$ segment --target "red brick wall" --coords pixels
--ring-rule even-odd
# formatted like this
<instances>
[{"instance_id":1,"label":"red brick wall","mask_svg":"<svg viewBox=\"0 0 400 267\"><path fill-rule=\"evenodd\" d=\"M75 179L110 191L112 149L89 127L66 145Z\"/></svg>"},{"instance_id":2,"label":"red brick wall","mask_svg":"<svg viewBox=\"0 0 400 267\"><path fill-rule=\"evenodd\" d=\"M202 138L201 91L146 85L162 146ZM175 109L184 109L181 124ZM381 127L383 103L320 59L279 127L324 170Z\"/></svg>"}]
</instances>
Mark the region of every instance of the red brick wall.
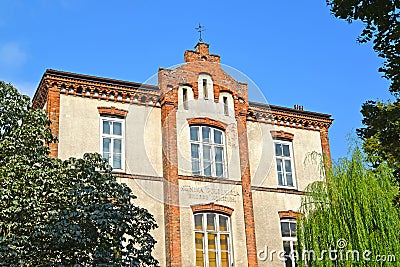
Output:
<instances>
[{"instance_id":1,"label":"red brick wall","mask_svg":"<svg viewBox=\"0 0 400 267\"><path fill-rule=\"evenodd\" d=\"M177 96L177 91L171 91L164 94L161 105L162 140L163 177L164 175L164 206L165 228L166 263L167 267L178 267L182 266L181 249L180 224L179 190L178 171L177 144L176 114Z\"/></svg>"},{"instance_id":2,"label":"red brick wall","mask_svg":"<svg viewBox=\"0 0 400 267\"><path fill-rule=\"evenodd\" d=\"M240 157L240 166L242 175L241 179L245 227L246 244L247 248L248 266L254 267L258 267L257 257L255 231L249 162L247 131L246 123L249 105L248 98L247 84L242 83L235 80L220 68L220 60L219 56L209 54L208 44L200 43L196 47L196 51L186 51L184 56L186 64L173 69L159 69L158 78L159 87L163 95L161 100L162 104L163 148L163 157L165 185L164 189L166 200L165 208L166 234L166 244L167 266L180 266L181 262L180 225L179 207L167 202L179 203L179 195L175 188L178 184L176 111L178 100L177 89L180 84L186 84L193 88L195 100L198 96L198 75L201 73L208 73L212 78L214 86L214 101L218 101L219 91L227 91L231 93L233 97L235 105L235 114L237 119Z\"/></svg>"},{"instance_id":3,"label":"red brick wall","mask_svg":"<svg viewBox=\"0 0 400 267\"><path fill-rule=\"evenodd\" d=\"M57 86L51 86L48 90L46 112L51 122L50 128L53 134L58 137L59 135L59 126L60 104L60 92ZM58 157L58 142L49 144L50 152L50 156L56 158Z\"/></svg>"}]
</instances>

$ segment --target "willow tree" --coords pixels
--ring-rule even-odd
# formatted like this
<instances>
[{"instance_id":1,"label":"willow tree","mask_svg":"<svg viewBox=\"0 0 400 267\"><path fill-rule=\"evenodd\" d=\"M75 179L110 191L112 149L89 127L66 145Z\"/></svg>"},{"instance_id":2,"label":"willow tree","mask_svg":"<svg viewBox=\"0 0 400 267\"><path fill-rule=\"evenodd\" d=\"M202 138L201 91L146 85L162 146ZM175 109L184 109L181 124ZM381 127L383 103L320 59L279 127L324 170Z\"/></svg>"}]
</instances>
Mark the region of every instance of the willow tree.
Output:
<instances>
[{"instance_id":1,"label":"willow tree","mask_svg":"<svg viewBox=\"0 0 400 267\"><path fill-rule=\"evenodd\" d=\"M393 176L391 169L383 165L373 170L367 167L364 161L364 156L359 149L355 149L350 159L341 159L337 164L326 170L325 179L313 183L308 186L302 200L301 210L302 216L298 220L298 266L379 266L383 264L387 266L398 266L400 259L400 219L398 210L393 205L392 201L397 192L396 187L392 184Z\"/></svg>"}]
</instances>

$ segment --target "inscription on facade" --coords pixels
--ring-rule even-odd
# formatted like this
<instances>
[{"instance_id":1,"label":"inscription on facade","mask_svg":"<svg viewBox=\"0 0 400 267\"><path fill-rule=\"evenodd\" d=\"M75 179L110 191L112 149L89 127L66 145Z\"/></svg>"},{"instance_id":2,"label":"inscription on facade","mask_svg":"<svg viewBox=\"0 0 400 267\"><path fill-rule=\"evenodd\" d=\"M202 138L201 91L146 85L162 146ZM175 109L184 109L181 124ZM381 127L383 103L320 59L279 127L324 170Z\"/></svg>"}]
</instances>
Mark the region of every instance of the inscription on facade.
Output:
<instances>
[{"instance_id":1,"label":"inscription on facade","mask_svg":"<svg viewBox=\"0 0 400 267\"><path fill-rule=\"evenodd\" d=\"M232 188L227 189L227 188L204 187L200 187L190 186L186 185L188 186L182 186L180 187L180 191L184 193L188 196L189 199L204 200L215 200L229 202L236 202L238 201L240 196L239 192Z\"/></svg>"}]
</instances>

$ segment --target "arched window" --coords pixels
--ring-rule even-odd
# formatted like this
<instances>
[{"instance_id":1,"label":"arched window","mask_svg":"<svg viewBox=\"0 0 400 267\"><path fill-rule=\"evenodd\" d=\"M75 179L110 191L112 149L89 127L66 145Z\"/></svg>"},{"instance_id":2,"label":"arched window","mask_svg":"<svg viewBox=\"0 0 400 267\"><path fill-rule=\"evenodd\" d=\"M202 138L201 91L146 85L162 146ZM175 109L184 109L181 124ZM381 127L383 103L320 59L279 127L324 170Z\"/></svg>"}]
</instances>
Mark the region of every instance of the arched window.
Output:
<instances>
[{"instance_id":1,"label":"arched window","mask_svg":"<svg viewBox=\"0 0 400 267\"><path fill-rule=\"evenodd\" d=\"M190 138L191 150L192 170L192 174L195 175L211 177L226 177L225 148L224 132L219 129L207 126L198 126L190 126Z\"/></svg>"},{"instance_id":2,"label":"arched window","mask_svg":"<svg viewBox=\"0 0 400 267\"><path fill-rule=\"evenodd\" d=\"M196 265L196 267L227 267L232 266L232 245L231 236L230 217L226 215L217 213L207 212L199 213L194 214L195 230Z\"/></svg>"}]
</instances>

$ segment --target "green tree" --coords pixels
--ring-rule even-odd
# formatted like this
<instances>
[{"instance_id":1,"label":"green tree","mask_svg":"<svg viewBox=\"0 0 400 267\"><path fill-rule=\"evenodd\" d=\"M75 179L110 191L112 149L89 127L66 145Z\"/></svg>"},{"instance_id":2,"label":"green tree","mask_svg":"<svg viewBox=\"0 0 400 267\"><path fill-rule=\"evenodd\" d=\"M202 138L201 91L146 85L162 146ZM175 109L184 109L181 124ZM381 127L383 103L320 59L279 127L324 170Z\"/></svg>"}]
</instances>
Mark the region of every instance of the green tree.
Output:
<instances>
[{"instance_id":1,"label":"green tree","mask_svg":"<svg viewBox=\"0 0 400 267\"><path fill-rule=\"evenodd\" d=\"M398 210L393 206L391 201L397 192L396 187L392 184L393 176L391 169L384 164L380 165L377 169L371 169L366 166L362 152L357 147L349 159L342 159L324 174L325 180L312 183L307 187L306 192L302 199L301 209L302 217L298 219L298 256L306 261L298 260L299 266L379 266L383 264L387 266L397 266L400 258L400 215ZM377 255L394 255L396 259L388 257L386 262L378 263L374 261Z\"/></svg>"},{"instance_id":2,"label":"green tree","mask_svg":"<svg viewBox=\"0 0 400 267\"><path fill-rule=\"evenodd\" d=\"M133 205L135 197L126 185L117 182L111 171L111 167L97 154L85 154L82 159L71 158L65 161L48 157L49 149L45 144L56 141L49 128L50 122L43 111L31 109L29 97L21 95L12 85L1 82L0 87L0 253L0 266L69 266L77 264L81 266L125 266L157 266L158 263L151 254L156 242L149 232L157 227L152 215L146 210Z\"/></svg>"},{"instance_id":3,"label":"green tree","mask_svg":"<svg viewBox=\"0 0 400 267\"><path fill-rule=\"evenodd\" d=\"M361 43L373 41L373 48L379 57L384 59L383 67L378 68L385 78L391 82L389 90L393 95L395 99L391 102L377 101L368 101L363 104L361 111L365 127L357 130L358 136L364 140L363 148L369 155L368 159L375 167L385 162L394 169L394 174L400 182L400 155L399 151L400 129L400 22L400 0L371 0L367 1L359 0L326 0L327 3L331 10L332 14L338 18L343 19L349 22L358 21L364 23L365 27L357 40Z\"/></svg>"}]
</instances>

